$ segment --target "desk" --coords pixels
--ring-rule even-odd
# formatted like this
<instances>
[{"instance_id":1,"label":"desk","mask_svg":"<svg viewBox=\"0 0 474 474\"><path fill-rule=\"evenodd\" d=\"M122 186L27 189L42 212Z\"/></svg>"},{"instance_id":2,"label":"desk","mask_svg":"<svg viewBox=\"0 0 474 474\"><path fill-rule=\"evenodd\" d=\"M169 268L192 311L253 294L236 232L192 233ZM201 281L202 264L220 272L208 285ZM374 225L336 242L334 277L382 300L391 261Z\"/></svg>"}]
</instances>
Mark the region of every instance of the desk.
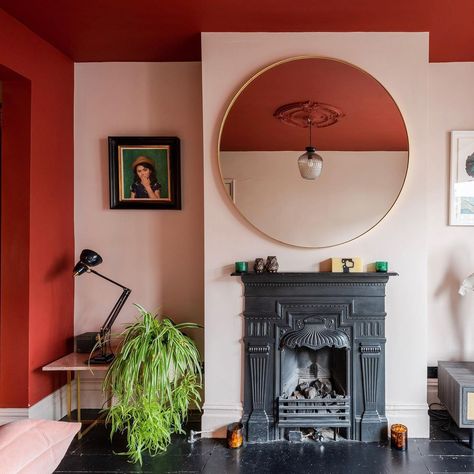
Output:
<instances>
[{"instance_id":1,"label":"desk","mask_svg":"<svg viewBox=\"0 0 474 474\"><path fill-rule=\"evenodd\" d=\"M99 372L104 372L108 370L110 364L89 365L84 362L88 359L88 354L74 352L58 359L42 368L43 371L66 371L67 375L67 411L68 419L71 420L72 390L72 372L75 372L77 400L77 422L91 423L88 427L78 433L78 439L80 439L97 424L102 416L100 416L94 420L82 420L81 417L80 392L80 373L84 371ZM111 397L109 393L108 400L108 407L110 407Z\"/></svg>"}]
</instances>

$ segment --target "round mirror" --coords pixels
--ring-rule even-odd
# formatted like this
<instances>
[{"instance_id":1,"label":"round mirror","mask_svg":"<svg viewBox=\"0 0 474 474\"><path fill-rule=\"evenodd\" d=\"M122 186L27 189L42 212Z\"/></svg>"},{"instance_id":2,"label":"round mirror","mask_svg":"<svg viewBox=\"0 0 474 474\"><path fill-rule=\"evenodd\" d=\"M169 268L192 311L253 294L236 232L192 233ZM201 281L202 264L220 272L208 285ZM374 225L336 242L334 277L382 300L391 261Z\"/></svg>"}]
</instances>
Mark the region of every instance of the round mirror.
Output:
<instances>
[{"instance_id":1,"label":"round mirror","mask_svg":"<svg viewBox=\"0 0 474 474\"><path fill-rule=\"evenodd\" d=\"M302 247L324 247L336 245L355 239L376 225L388 212L395 202L402 188L408 168L408 141L406 128L398 107L386 89L369 74L347 63L326 58L292 58L267 67L246 82L231 102L221 126L219 142L219 162L222 179L227 193L243 216L261 232L281 242Z\"/></svg>"}]
</instances>

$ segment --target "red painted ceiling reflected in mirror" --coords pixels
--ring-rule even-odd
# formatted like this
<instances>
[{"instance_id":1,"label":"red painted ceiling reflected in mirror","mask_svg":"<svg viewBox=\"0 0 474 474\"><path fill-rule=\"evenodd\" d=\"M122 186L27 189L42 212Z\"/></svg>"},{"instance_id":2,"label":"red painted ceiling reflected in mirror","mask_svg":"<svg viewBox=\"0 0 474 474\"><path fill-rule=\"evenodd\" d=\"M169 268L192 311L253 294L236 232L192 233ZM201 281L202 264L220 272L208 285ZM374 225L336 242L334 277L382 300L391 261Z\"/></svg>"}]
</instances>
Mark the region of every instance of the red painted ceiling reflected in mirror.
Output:
<instances>
[{"instance_id":1,"label":"red painted ceiling reflected in mirror","mask_svg":"<svg viewBox=\"0 0 474 474\"><path fill-rule=\"evenodd\" d=\"M324 247L336 245L355 239L376 225L390 210L402 189L408 166L408 139L404 120L394 99L376 79L361 69L344 62L327 58L293 58L268 67L251 79L239 92L232 101L221 128L219 162L223 181L236 207L251 224L270 237L292 245L306 247ZM322 127L312 126L312 144L323 158L323 167L320 177L314 180L304 180L299 173L297 160L309 144L309 129L286 124L274 116L276 110L287 103L311 101L330 105L344 114L333 125Z\"/></svg>"},{"instance_id":2,"label":"red painted ceiling reflected in mirror","mask_svg":"<svg viewBox=\"0 0 474 474\"><path fill-rule=\"evenodd\" d=\"M313 129L313 144L320 150L350 150L354 151L371 150L399 151L409 149L405 126L399 110L393 99L383 86L371 76L360 69L340 61L318 58L308 58L283 63L271 68L255 78L237 97L228 114L222 134L220 147L222 151L262 150L304 150L308 136L308 131L304 129L285 125L273 117L274 111L283 104L309 100L330 104L342 110L345 116L337 123L328 127Z\"/></svg>"}]
</instances>

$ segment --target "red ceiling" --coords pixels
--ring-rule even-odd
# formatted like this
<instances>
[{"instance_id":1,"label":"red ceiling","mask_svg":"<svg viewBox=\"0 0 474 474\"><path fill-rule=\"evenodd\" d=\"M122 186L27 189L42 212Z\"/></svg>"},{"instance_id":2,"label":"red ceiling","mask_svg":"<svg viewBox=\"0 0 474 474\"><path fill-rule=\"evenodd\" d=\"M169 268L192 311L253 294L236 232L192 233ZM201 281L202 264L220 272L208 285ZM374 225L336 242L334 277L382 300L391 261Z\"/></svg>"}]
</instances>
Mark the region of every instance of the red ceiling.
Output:
<instances>
[{"instance_id":1,"label":"red ceiling","mask_svg":"<svg viewBox=\"0 0 474 474\"><path fill-rule=\"evenodd\" d=\"M400 151L408 149L408 141L405 126L399 110L386 90L371 76L357 68L335 60L313 58L287 62L270 69L253 80L242 92L233 105L227 117L221 139L221 151L247 151L300 150L309 144L309 129L286 125L272 116L275 110L284 104L309 100L326 103L341 109L345 115L336 124L321 128L313 128L313 138L312 143L318 150L359 151L377 150L382 151Z\"/></svg>"},{"instance_id":2,"label":"red ceiling","mask_svg":"<svg viewBox=\"0 0 474 474\"><path fill-rule=\"evenodd\" d=\"M225 0L98 0L0 0L0 7L76 61L200 61L200 32L207 31L233 32L326 31L430 31L430 62L459 61L474 61L474 0L340 0L333 2L318 0L261 0L247 1Z\"/></svg>"}]
</instances>

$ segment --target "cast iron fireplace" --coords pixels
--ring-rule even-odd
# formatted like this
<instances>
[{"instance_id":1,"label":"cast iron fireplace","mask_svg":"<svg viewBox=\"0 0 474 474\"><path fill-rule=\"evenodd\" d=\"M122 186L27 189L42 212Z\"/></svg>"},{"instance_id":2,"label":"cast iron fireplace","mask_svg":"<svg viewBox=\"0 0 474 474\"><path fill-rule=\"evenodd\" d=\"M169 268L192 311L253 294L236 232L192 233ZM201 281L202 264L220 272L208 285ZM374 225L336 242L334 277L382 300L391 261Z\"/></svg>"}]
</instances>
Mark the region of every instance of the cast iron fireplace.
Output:
<instances>
[{"instance_id":1,"label":"cast iron fireplace","mask_svg":"<svg viewBox=\"0 0 474 474\"><path fill-rule=\"evenodd\" d=\"M387 434L387 421L385 415L385 286L392 273L297 273L257 274L242 274L245 291L245 361L243 421L248 442L265 442L285 439L289 430L330 428L342 431L347 439L366 441L377 441L385 439Z\"/></svg>"}]
</instances>

